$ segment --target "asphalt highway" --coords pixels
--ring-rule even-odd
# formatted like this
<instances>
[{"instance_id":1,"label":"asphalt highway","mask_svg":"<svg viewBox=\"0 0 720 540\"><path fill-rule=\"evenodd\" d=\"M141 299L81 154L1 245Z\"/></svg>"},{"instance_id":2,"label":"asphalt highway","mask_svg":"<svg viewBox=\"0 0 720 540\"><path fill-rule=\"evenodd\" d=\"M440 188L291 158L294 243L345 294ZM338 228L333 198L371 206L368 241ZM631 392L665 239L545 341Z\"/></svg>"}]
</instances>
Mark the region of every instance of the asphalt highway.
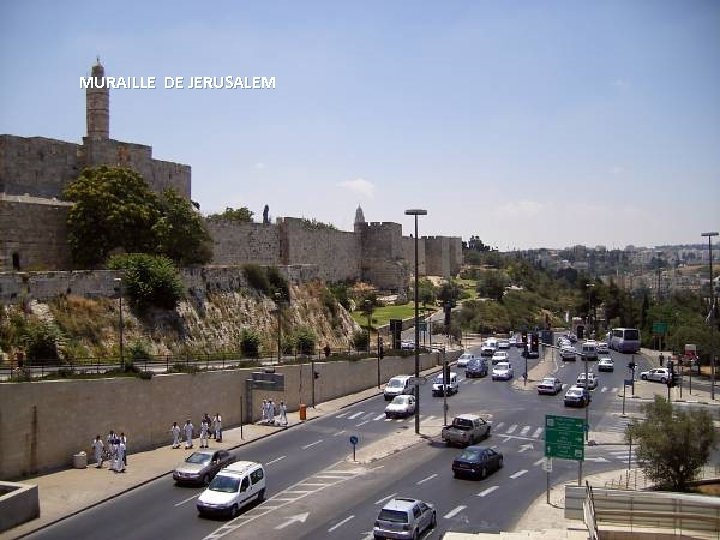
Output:
<instances>
[{"instance_id":1,"label":"asphalt highway","mask_svg":"<svg viewBox=\"0 0 720 540\"><path fill-rule=\"evenodd\" d=\"M399 430L413 429L414 419L386 421L383 411L387 403L379 396L243 447L233 453L238 460L260 461L266 465L268 502L248 511L232 523L198 518L194 501L203 489L175 486L170 475L37 533L32 538L65 539L92 538L108 533L115 538L149 539L258 538L263 530L267 538L365 538L381 505L377 502L395 493L427 499L438 507L439 530L506 530L545 487L545 474L542 468L544 414L561 414L584 417L584 409L565 409L561 396L538 396L535 391L524 392L513 390L508 382L493 382L490 378L465 380L463 369L454 369L460 376L460 392L448 398L450 416L464 412L483 412L493 416L493 434L486 442L505 454L505 468L483 481L453 480L449 465L458 450L432 444L422 445L362 468L345 461L351 451L349 436L356 435L364 446L391 436ZM595 390L590 417L591 430L624 429L612 413L617 411L617 387L621 387L629 355L612 354L616 359L616 372L600 375L600 386ZM430 383L421 387L421 420L442 419L442 397L432 397ZM584 462L586 472L619 465L621 458L590 449L585 456L596 459ZM555 460L552 482L577 476L577 464ZM583 369L583 362L568 362L557 371L564 382L571 384ZM518 349L510 349L516 375L525 368ZM538 360L529 360L530 368Z\"/></svg>"}]
</instances>

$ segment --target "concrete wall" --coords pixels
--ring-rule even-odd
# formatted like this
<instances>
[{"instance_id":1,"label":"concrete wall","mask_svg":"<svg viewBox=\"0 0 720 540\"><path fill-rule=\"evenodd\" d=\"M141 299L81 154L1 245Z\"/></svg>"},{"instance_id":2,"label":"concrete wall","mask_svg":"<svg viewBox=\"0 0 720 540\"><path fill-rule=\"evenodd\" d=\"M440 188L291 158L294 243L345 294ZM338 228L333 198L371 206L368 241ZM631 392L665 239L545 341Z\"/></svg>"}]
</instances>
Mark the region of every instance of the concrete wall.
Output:
<instances>
[{"instance_id":1,"label":"concrete wall","mask_svg":"<svg viewBox=\"0 0 720 540\"><path fill-rule=\"evenodd\" d=\"M40 509L38 487L37 485L28 485L5 482L0 482L0 533L27 521L34 519L40 515Z\"/></svg>"},{"instance_id":2,"label":"concrete wall","mask_svg":"<svg viewBox=\"0 0 720 540\"><path fill-rule=\"evenodd\" d=\"M252 403L251 418L256 421L260 416L260 401L270 397L276 401L285 400L289 410L296 410L300 403L311 404L313 380L315 384L315 401L319 402L377 386L377 362L375 358L355 361L319 362L314 366L320 377L313 379L310 364L278 367L276 371L285 375L285 390L276 392L254 391L249 400L246 391L246 381L254 370L244 369L186 374L158 375L149 380L126 378L83 380L46 381L30 383L0 383L0 479L10 479L69 466L73 455L80 450L88 451L96 434L106 435L109 429L127 433L130 453L170 443L169 429L173 421L181 423L189 417L197 424L202 414L221 412L226 427L239 425L241 404ZM384 384L391 376L413 372L414 358L410 356L405 358L387 357L381 361L381 380ZM422 370L438 365L440 354L427 354L420 357Z\"/></svg>"},{"instance_id":3,"label":"concrete wall","mask_svg":"<svg viewBox=\"0 0 720 540\"><path fill-rule=\"evenodd\" d=\"M66 218L70 205L56 200L21 196L10 196L0 193L0 271L9 271L13 269L13 253L17 254L19 261L19 270L51 270L70 267L71 263L67 239Z\"/></svg>"}]
</instances>

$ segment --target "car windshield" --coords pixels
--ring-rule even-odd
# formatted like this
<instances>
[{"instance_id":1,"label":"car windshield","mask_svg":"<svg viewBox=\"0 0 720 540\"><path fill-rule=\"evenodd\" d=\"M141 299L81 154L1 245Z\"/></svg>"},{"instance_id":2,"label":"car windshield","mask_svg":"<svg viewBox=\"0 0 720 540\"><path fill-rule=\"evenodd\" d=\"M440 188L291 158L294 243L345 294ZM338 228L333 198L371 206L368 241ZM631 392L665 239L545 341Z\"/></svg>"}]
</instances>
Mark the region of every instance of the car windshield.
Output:
<instances>
[{"instance_id":1,"label":"car windshield","mask_svg":"<svg viewBox=\"0 0 720 540\"><path fill-rule=\"evenodd\" d=\"M472 359L474 360L470 360L468 364L469 367L480 367L481 365L480 360L476 359Z\"/></svg>"},{"instance_id":2,"label":"car windshield","mask_svg":"<svg viewBox=\"0 0 720 540\"><path fill-rule=\"evenodd\" d=\"M464 419L460 418L456 418L453 422L453 425L457 428L465 431L470 430L473 426L473 421L471 420Z\"/></svg>"},{"instance_id":3,"label":"car windshield","mask_svg":"<svg viewBox=\"0 0 720 540\"><path fill-rule=\"evenodd\" d=\"M582 390L576 389L572 389L568 391L568 394L571 396L581 396L582 394Z\"/></svg>"},{"instance_id":4,"label":"car windshield","mask_svg":"<svg viewBox=\"0 0 720 540\"><path fill-rule=\"evenodd\" d=\"M185 460L187 463L200 464L208 463L211 459L211 455L202 453L196 452L192 454Z\"/></svg>"},{"instance_id":5,"label":"car windshield","mask_svg":"<svg viewBox=\"0 0 720 540\"><path fill-rule=\"evenodd\" d=\"M212 491L231 493L238 491L240 483L240 479L235 477L220 475L216 475L212 482L210 483L209 488Z\"/></svg>"},{"instance_id":6,"label":"car windshield","mask_svg":"<svg viewBox=\"0 0 720 540\"><path fill-rule=\"evenodd\" d=\"M459 457L459 459L470 461L478 461L481 454L482 450L469 448L465 449Z\"/></svg>"},{"instance_id":7,"label":"car windshield","mask_svg":"<svg viewBox=\"0 0 720 540\"><path fill-rule=\"evenodd\" d=\"M499 370L506 370L510 367L508 363L501 362L496 365L496 369Z\"/></svg>"},{"instance_id":8,"label":"car windshield","mask_svg":"<svg viewBox=\"0 0 720 540\"><path fill-rule=\"evenodd\" d=\"M396 404L403 405L407 403L410 397L406 396L397 396L392 400L392 404Z\"/></svg>"},{"instance_id":9,"label":"car windshield","mask_svg":"<svg viewBox=\"0 0 720 540\"><path fill-rule=\"evenodd\" d=\"M408 523L408 516L407 512L397 510L387 509L382 509L379 514L378 519L380 521L386 521L396 523Z\"/></svg>"},{"instance_id":10,"label":"car windshield","mask_svg":"<svg viewBox=\"0 0 720 540\"><path fill-rule=\"evenodd\" d=\"M395 379L391 379L388 384L387 386L390 388L394 388L401 387L403 386L403 382L401 380Z\"/></svg>"},{"instance_id":11,"label":"car windshield","mask_svg":"<svg viewBox=\"0 0 720 540\"><path fill-rule=\"evenodd\" d=\"M554 383L554 379L550 378L544 378L541 384L549 385L553 385Z\"/></svg>"}]
</instances>

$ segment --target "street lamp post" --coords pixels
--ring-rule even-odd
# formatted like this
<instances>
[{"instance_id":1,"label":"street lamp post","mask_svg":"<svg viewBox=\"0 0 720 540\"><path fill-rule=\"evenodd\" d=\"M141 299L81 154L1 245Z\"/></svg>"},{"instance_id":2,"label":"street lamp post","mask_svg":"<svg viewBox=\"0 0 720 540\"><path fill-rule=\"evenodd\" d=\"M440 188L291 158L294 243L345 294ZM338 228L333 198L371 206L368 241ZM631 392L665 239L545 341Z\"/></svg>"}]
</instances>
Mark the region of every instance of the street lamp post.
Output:
<instances>
[{"instance_id":1,"label":"street lamp post","mask_svg":"<svg viewBox=\"0 0 720 540\"><path fill-rule=\"evenodd\" d=\"M710 306L711 342L711 399L715 401L715 328L717 324L715 320L715 294L713 282L712 257L712 237L720 235L718 232L709 232L700 234L708 237L709 259L709 264L710 290L711 294L710 299Z\"/></svg>"},{"instance_id":2,"label":"street lamp post","mask_svg":"<svg viewBox=\"0 0 720 540\"><path fill-rule=\"evenodd\" d=\"M419 379L420 375L419 348L419 305L418 301L419 291L419 270L418 247L418 216L427 215L427 211L422 209L411 209L405 211L405 215L413 215L415 228L414 233L414 264L415 268L414 285L414 317L415 339L414 349L415 367L415 382L414 395L416 404L415 423L415 433L420 434L420 402ZM447 380L442 382L447 385Z\"/></svg>"},{"instance_id":3,"label":"street lamp post","mask_svg":"<svg viewBox=\"0 0 720 540\"><path fill-rule=\"evenodd\" d=\"M124 357L124 350L123 327L122 298L122 277L116 277L113 281L118 283L119 299L119 334L120 356L120 366L122 372L125 368Z\"/></svg>"},{"instance_id":4,"label":"street lamp post","mask_svg":"<svg viewBox=\"0 0 720 540\"><path fill-rule=\"evenodd\" d=\"M276 307L277 317L277 364L280 365L281 361L282 348L281 343L281 293L276 292L274 296L275 296Z\"/></svg>"},{"instance_id":5,"label":"street lamp post","mask_svg":"<svg viewBox=\"0 0 720 540\"><path fill-rule=\"evenodd\" d=\"M588 301L587 330L587 338L591 340L590 331L590 322L592 309L591 302L591 290L595 285L591 283L586 284L588 296ZM594 325L594 318L593 323Z\"/></svg>"}]
</instances>

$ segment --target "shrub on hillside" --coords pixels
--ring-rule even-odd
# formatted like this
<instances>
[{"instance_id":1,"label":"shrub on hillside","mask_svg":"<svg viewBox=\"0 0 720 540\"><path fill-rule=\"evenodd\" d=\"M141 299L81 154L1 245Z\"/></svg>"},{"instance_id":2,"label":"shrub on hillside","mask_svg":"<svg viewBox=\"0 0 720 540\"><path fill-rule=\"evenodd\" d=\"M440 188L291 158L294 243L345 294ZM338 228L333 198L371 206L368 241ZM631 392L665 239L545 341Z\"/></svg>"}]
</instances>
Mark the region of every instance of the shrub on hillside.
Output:
<instances>
[{"instance_id":1,"label":"shrub on hillside","mask_svg":"<svg viewBox=\"0 0 720 540\"><path fill-rule=\"evenodd\" d=\"M111 257L107 265L109 269L123 270L122 282L125 293L135 307L141 312L153 307L164 309L174 309L183 294L183 285L177 270L172 261L167 257L142 253L118 255Z\"/></svg>"},{"instance_id":2,"label":"shrub on hillside","mask_svg":"<svg viewBox=\"0 0 720 540\"><path fill-rule=\"evenodd\" d=\"M314 332L310 329L306 327L302 327L295 334L297 345L300 354L311 355L314 353L317 338Z\"/></svg>"},{"instance_id":3,"label":"shrub on hillside","mask_svg":"<svg viewBox=\"0 0 720 540\"><path fill-rule=\"evenodd\" d=\"M367 350L369 342L369 335L367 331L361 330L356 330L353 335L353 345L356 350Z\"/></svg>"},{"instance_id":4,"label":"shrub on hillside","mask_svg":"<svg viewBox=\"0 0 720 540\"><path fill-rule=\"evenodd\" d=\"M241 334L240 341L241 351L245 356L255 358L259 356L259 350L261 339L258 333L251 329L244 329Z\"/></svg>"}]
</instances>

